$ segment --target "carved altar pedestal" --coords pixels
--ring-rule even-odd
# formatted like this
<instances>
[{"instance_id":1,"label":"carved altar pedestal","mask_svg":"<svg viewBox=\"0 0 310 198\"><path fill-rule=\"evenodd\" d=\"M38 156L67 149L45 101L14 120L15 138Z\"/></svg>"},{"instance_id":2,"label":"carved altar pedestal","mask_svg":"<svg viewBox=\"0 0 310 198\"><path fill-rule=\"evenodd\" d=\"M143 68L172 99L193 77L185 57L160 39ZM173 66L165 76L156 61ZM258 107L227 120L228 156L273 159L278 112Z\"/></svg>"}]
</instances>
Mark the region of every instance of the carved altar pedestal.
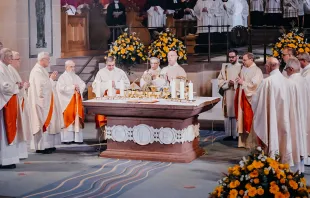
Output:
<instances>
[{"instance_id":1,"label":"carved altar pedestal","mask_svg":"<svg viewBox=\"0 0 310 198\"><path fill-rule=\"evenodd\" d=\"M107 150L101 153L100 157L158 161L179 162L186 163L190 162L203 154L203 150L199 146L198 135L199 137L199 131L198 114L209 110L221 100L218 98L201 97L192 103L186 103L174 102L166 100L159 100L159 102L150 104L136 103L128 103L124 100L98 100L96 99L85 101L84 105L90 113L107 115L106 138L107 136Z\"/></svg>"}]
</instances>

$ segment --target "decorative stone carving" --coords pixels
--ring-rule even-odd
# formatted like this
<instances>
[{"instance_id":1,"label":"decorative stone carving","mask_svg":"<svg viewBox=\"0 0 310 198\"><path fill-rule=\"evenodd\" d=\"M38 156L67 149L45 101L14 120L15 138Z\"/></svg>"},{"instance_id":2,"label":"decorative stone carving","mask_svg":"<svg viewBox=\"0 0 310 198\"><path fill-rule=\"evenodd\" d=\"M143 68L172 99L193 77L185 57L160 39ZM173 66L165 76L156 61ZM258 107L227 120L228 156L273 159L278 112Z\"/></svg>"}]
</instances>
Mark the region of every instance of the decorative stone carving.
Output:
<instances>
[{"instance_id":1,"label":"decorative stone carving","mask_svg":"<svg viewBox=\"0 0 310 198\"><path fill-rule=\"evenodd\" d=\"M171 144L189 142L193 141L197 137L199 136L199 124L195 125L191 125L186 128L181 130L177 130L172 128L164 128L156 129L150 126L144 124L140 124L132 128L125 126L118 125L113 127L107 126L106 128L107 134L106 138L115 141L120 142L133 141L140 145L144 145L151 144L154 142L159 142L162 144Z\"/></svg>"}]
</instances>

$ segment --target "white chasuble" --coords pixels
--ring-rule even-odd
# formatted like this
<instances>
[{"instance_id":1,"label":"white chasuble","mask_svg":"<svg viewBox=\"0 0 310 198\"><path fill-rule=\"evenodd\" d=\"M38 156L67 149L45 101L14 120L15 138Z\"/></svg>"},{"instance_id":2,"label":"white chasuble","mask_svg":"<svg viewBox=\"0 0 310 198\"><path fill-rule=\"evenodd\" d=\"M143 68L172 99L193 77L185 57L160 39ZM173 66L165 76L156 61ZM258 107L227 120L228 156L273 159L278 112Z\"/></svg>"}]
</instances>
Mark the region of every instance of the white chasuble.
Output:
<instances>
[{"instance_id":1,"label":"white chasuble","mask_svg":"<svg viewBox=\"0 0 310 198\"><path fill-rule=\"evenodd\" d=\"M292 139L292 135L296 133L296 115L294 105L295 100L292 100L292 96L295 94L295 90L289 80L284 77L278 69L276 69L270 73L268 78L264 79L257 92L252 99L252 108L254 113L253 124L253 130L266 147L269 156L273 158L278 154L281 154L281 163L287 163L294 166L294 164L292 145L296 146Z\"/></svg>"},{"instance_id":2,"label":"white chasuble","mask_svg":"<svg viewBox=\"0 0 310 198\"><path fill-rule=\"evenodd\" d=\"M59 78L57 82L56 88L60 103L61 107L61 111L63 115L61 115L65 117L64 113L71 101L77 101L75 97L81 97L77 99L83 101L83 93L86 87L86 84L81 79L81 78L74 73L70 73L65 71ZM68 127L64 127L61 133L61 138L62 142L83 142L83 139L82 130L80 126L81 125L79 115L78 113L79 109L77 108L83 108L76 105L73 106L77 107L75 110L75 116L74 123L70 124ZM76 94L75 87L75 85L78 85L80 90L79 91L80 95ZM66 118L64 118L64 122L66 125Z\"/></svg>"},{"instance_id":3,"label":"white chasuble","mask_svg":"<svg viewBox=\"0 0 310 198\"><path fill-rule=\"evenodd\" d=\"M55 147L56 144L60 144L60 132L63 125L63 121L58 96L56 90L56 84L53 80L49 78L49 75L46 69L38 64L36 64L31 71L29 80L30 86L28 90L28 97L30 106L31 130L33 137L32 148L38 150L42 150Z\"/></svg>"},{"instance_id":4,"label":"white chasuble","mask_svg":"<svg viewBox=\"0 0 310 198\"><path fill-rule=\"evenodd\" d=\"M27 92L28 91L23 88L19 90L18 98L19 104L18 108L17 131L17 135L19 154L20 159L24 159L28 157L28 150L27 152L28 147L27 146L30 142L32 138L32 136L30 128L30 123L29 104L28 99ZM21 83L22 81L21 77L17 71L13 66L9 65L8 68L13 78L15 83Z\"/></svg>"},{"instance_id":5,"label":"white chasuble","mask_svg":"<svg viewBox=\"0 0 310 198\"><path fill-rule=\"evenodd\" d=\"M103 96L108 89L109 87L109 81L114 81L115 83L114 95L117 92L115 91L120 89L120 84L121 80L123 80L125 89L130 87L130 82L125 72L122 70L116 67L111 71L109 71L106 67L99 70L92 85L93 90L94 94L97 89L98 84L100 84L100 95Z\"/></svg>"},{"instance_id":6,"label":"white chasuble","mask_svg":"<svg viewBox=\"0 0 310 198\"><path fill-rule=\"evenodd\" d=\"M5 124L4 111L5 105L9 102L13 95L15 95L19 93L18 86L13 80L9 72L8 67L8 66L1 62L0 63L0 165L4 166L19 163L19 156L17 144L17 140L16 136L13 142L9 144L7 136L7 130Z\"/></svg>"},{"instance_id":7,"label":"white chasuble","mask_svg":"<svg viewBox=\"0 0 310 198\"><path fill-rule=\"evenodd\" d=\"M165 80L160 77L161 69L159 66L156 70L150 69L144 72L143 75L140 80L140 86L141 88L147 83L145 79L146 79L152 76L154 76L156 77L152 79L150 85L153 85L159 88L161 88L166 85Z\"/></svg>"}]
</instances>

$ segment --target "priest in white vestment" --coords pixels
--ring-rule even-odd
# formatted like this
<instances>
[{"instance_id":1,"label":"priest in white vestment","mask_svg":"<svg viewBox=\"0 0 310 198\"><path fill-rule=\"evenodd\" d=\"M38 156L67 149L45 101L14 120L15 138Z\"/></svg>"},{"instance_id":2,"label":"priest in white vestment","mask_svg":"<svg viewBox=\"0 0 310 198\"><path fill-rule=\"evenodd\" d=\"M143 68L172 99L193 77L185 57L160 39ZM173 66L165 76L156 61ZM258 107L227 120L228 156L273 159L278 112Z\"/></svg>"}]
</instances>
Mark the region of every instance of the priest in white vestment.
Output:
<instances>
[{"instance_id":1,"label":"priest in white vestment","mask_svg":"<svg viewBox=\"0 0 310 198\"><path fill-rule=\"evenodd\" d=\"M83 135L82 130L84 127L84 109L82 104L83 98L83 93L85 89L86 85L84 81L80 77L75 74L75 63L71 60L65 61L65 71L58 79L56 88L60 103L61 107L62 114L64 119L64 127L61 132L61 141L66 144L74 143L83 144Z\"/></svg>"},{"instance_id":2,"label":"priest in white vestment","mask_svg":"<svg viewBox=\"0 0 310 198\"><path fill-rule=\"evenodd\" d=\"M198 0L195 5L194 10L195 15L197 18L197 26L205 26L214 25L214 15L216 11L216 6L214 6L216 3L216 1L204 0ZM208 33L208 27L197 27L197 33ZM216 32L214 31L218 28L209 28L211 29L210 32Z\"/></svg>"},{"instance_id":3,"label":"priest in white vestment","mask_svg":"<svg viewBox=\"0 0 310 198\"><path fill-rule=\"evenodd\" d=\"M0 168L7 168L9 169L16 168L16 164L19 163L19 156L17 144L17 130L16 126L17 124L18 104L18 100L17 96L20 87L17 83L13 81L8 68L8 65L12 63L13 56L11 50L4 48L0 52L0 105L0 164Z\"/></svg>"},{"instance_id":4,"label":"priest in white vestment","mask_svg":"<svg viewBox=\"0 0 310 198\"><path fill-rule=\"evenodd\" d=\"M32 136L30 129L30 120L28 96L27 94L29 86L29 82L24 82L21 78L18 72L18 71L20 67L20 56L18 52L13 51L13 58L12 62L8 67L8 68L15 83L19 83L22 87L19 91L18 96L17 94L19 104L18 109L17 130L17 140L18 144L17 144L19 152L19 158L22 159L28 158L28 146L31 142Z\"/></svg>"},{"instance_id":5,"label":"priest in white vestment","mask_svg":"<svg viewBox=\"0 0 310 198\"><path fill-rule=\"evenodd\" d=\"M300 63L301 69L302 67L301 75L306 81L306 85L307 89L305 92L306 94L310 93L310 56L309 54L304 52L305 53L301 53L298 55L298 59ZM309 144L307 145L308 155L309 156L310 150L310 123L308 120L307 122L307 132L308 136L307 137L307 141ZM310 157L309 157L305 160L305 165L310 165ZM309 108L308 107L306 118L309 118L310 114ZM309 100L307 100L309 104L308 105L310 108L310 104Z\"/></svg>"},{"instance_id":6,"label":"priest in white vestment","mask_svg":"<svg viewBox=\"0 0 310 198\"><path fill-rule=\"evenodd\" d=\"M30 104L31 131L33 135L33 139L32 143L31 148L36 150L37 153L50 154L57 149L55 146L61 143L61 138L60 133L63 126L63 122L61 110L56 89L56 84L57 72L53 72L50 76L47 70L50 62L50 58L49 53L45 52L39 52L37 60L38 61L31 71L29 80L30 84L28 91L29 104Z\"/></svg>"},{"instance_id":7,"label":"priest in white vestment","mask_svg":"<svg viewBox=\"0 0 310 198\"><path fill-rule=\"evenodd\" d=\"M292 172L296 172L298 169L300 172L304 172L304 159L306 159L308 155L307 146L307 114L309 106L309 93L307 90L307 86L305 78L302 77L300 73L300 64L297 58L293 57L286 62L286 69L289 79L295 87L296 91L296 96L293 96L293 100L295 97L295 109L296 107L298 129L296 134L292 134L292 140L296 139L295 140L296 145L293 144L293 154L297 157L296 155L299 154L300 156L300 162L294 162L294 167L291 167ZM299 149L299 153L294 150Z\"/></svg>"},{"instance_id":8,"label":"priest in white vestment","mask_svg":"<svg viewBox=\"0 0 310 198\"><path fill-rule=\"evenodd\" d=\"M119 68L115 67L115 58L113 57L108 57L106 61L106 66L98 71L98 72L93 83L92 82L93 93L95 93L97 98L106 95L110 95L111 93L109 94L109 89L112 90L112 96L113 95L120 93L120 89L122 86L125 90L126 89L130 87L130 82L125 72ZM106 120L105 116L101 115L96 115L96 118L97 137L100 141L104 139L105 139L105 135L103 132L102 127L106 125Z\"/></svg>"},{"instance_id":9,"label":"priest in white vestment","mask_svg":"<svg viewBox=\"0 0 310 198\"><path fill-rule=\"evenodd\" d=\"M146 89L146 86L156 86L157 88L161 88L166 85L166 81L162 79L164 78L162 77L160 77L161 68L160 67L160 61L159 59L155 57L151 57L150 60L150 62L151 68L143 73L143 75L140 80L140 87L144 90L145 87Z\"/></svg>"},{"instance_id":10,"label":"priest in white vestment","mask_svg":"<svg viewBox=\"0 0 310 198\"><path fill-rule=\"evenodd\" d=\"M238 52L235 50L233 50L228 53L230 63L226 64L225 62L222 66L222 68L218 77L218 82L219 88L223 90L224 91L223 100L222 106L225 119L224 118L225 129L225 133L228 137L223 139L226 140L230 140L234 139L237 140L238 133L237 135L236 119L234 107L235 91L237 87L237 83L235 83L235 80L239 75L241 71L242 66L241 65L238 61L239 55L238 57Z\"/></svg>"},{"instance_id":11,"label":"priest in white vestment","mask_svg":"<svg viewBox=\"0 0 310 198\"><path fill-rule=\"evenodd\" d=\"M291 166L300 162L299 149L294 149L292 148L297 146L295 140L299 140L295 130L298 130L295 109L295 105L293 97L296 92L290 81L283 76L279 70L280 62L274 57L268 59L266 66L266 70L270 75L268 78L264 79L256 93L252 99L252 108L254 113L253 124L253 129L256 134L263 145L265 152L272 158L274 158L280 154L281 162L291 165ZM296 156L293 152L294 150L298 153Z\"/></svg>"},{"instance_id":12,"label":"priest in white vestment","mask_svg":"<svg viewBox=\"0 0 310 198\"><path fill-rule=\"evenodd\" d=\"M254 54L250 53L243 54L243 66L241 70L240 76L234 80L239 84L236 91L235 104L235 109L237 121L237 130L239 134L238 147L253 148L257 147L257 138L252 128L253 126L253 111L251 107L252 96L256 93L258 87L263 79L263 74L260 68L255 65L254 60Z\"/></svg>"},{"instance_id":13,"label":"priest in white vestment","mask_svg":"<svg viewBox=\"0 0 310 198\"><path fill-rule=\"evenodd\" d=\"M178 91L180 79L181 80L185 80L187 77L187 75L184 69L177 63L178 55L176 51L170 51L168 54L168 66L165 67L161 70L160 75L164 78L160 78L161 82L162 81L166 80L167 82L166 83L168 86L172 79L175 79L176 81L176 87Z\"/></svg>"}]
</instances>

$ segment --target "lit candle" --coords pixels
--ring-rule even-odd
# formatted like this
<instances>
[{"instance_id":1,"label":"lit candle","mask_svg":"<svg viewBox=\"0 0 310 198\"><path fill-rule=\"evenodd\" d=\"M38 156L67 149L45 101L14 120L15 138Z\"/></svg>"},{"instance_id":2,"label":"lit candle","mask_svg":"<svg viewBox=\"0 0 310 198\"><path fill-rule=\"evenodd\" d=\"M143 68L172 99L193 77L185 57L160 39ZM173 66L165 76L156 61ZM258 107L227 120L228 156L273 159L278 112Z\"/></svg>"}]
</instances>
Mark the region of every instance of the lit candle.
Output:
<instances>
[{"instance_id":1,"label":"lit candle","mask_svg":"<svg viewBox=\"0 0 310 198\"><path fill-rule=\"evenodd\" d=\"M124 81L122 80L120 80L120 96L124 96Z\"/></svg>"},{"instance_id":2,"label":"lit candle","mask_svg":"<svg viewBox=\"0 0 310 198\"><path fill-rule=\"evenodd\" d=\"M171 98L176 98L176 87L174 79L172 79L172 81L170 83L171 94Z\"/></svg>"},{"instance_id":3,"label":"lit candle","mask_svg":"<svg viewBox=\"0 0 310 198\"><path fill-rule=\"evenodd\" d=\"M108 83L108 96L111 97L113 96L113 89L112 84L112 80L109 80Z\"/></svg>"},{"instance_id":4,"label":"lit candle","mask_svg":"<svg viewBox=\"0 0 310 198\"><path fill-rule=\"evenodd\" d=\"M193 84L190 80L189 85L189 89L188 98L189 100L193 100Z\"/></svg>"},{"instance_id":5,"label":"lit candle","mask_svg":"<svg viewBox=\"0 0 310 198\"><path fill-rule=\"evenodd\" d=\"M184 91L185 89L184 81L181 81L180 84L180 99L184 99L185 97Z\"/></svg>"},{"instance_id":6,"label":"lit candle","mask_svg":"<svg viewBox=\"0 0 310 198\"><path fill-rule=\"evenodd\" d=\"M101 92L100 81L96 81L95 84L96 85L95 94L97 98L101 97Z\"/></svg>"}]
</instances>

